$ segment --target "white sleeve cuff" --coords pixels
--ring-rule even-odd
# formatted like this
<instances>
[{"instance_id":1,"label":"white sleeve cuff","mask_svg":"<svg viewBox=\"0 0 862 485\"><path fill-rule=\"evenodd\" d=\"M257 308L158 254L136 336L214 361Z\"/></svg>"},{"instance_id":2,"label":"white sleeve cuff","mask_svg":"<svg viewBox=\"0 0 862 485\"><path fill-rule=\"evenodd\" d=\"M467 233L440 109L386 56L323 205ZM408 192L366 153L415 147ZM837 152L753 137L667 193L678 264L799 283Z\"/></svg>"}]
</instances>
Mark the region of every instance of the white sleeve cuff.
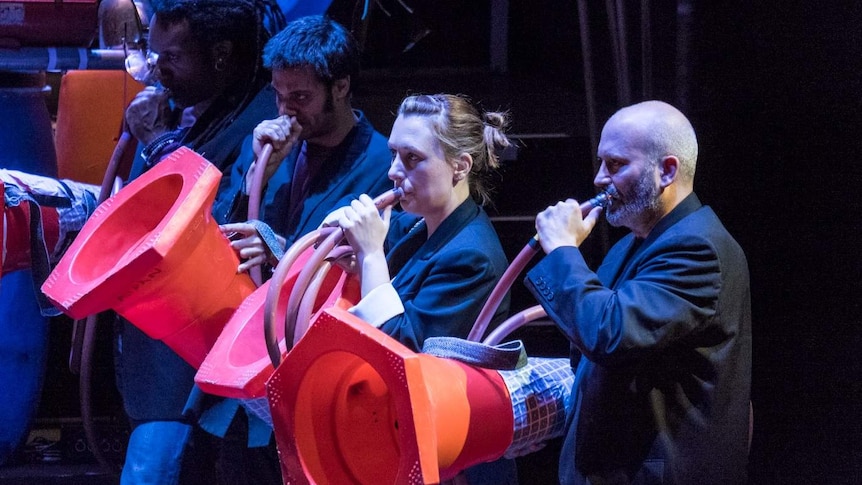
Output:
<instances>
[{"instance_id":1,"label":"white sleeve cuff","mask_svg":"<svg viewBox=\"0 0 862 485\"><path fill-rule=\"evenodd\" d=\"M393 317L404 313L404 308L399 296L394 288L390 283L379 286L373 289L354 306L348 310L351 313L372 325L379 328L384 323Z\"/></svg>"}]
</instances>

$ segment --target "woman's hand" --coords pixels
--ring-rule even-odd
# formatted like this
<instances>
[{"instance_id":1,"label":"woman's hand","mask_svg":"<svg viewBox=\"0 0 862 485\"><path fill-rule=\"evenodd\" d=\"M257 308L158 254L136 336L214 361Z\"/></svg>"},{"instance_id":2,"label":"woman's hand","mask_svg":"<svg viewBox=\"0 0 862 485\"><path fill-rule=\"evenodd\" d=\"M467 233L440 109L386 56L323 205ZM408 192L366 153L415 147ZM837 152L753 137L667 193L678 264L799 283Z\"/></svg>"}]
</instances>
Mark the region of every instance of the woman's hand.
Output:
<instances>
[{"instance_id":1,"label":"woman's hand","mask_svg":"<svg viewBox=\"0 0 862 485\"><path fill-rule=\"evenodd\" d=\"M373 199L366 194L362 194L358 199L351 202L350 206L339 209L340 213L337 222L344 232L347 239L360 260L366 255L378 252L382 253L391 215L391 207L387 207L382 214L374 204Z\"/></svg>"},{"instance_id":2,"label":"woman's hand","mask_svg":"<svg viewBox=\"0 0 862 485\"><path fill-rule=\"evenodd\" d=\"M231 247L235 250L242 261L237 270L238 273L246 272L256 266L262 265L274 258L266 244L258 232L254 225L247 223L232 223L219 226L222 233L231 240ZM280 245L284 245L286 241L281 236L276 236Z\"/></svg>"},{"instance_id":3,"label":"woman's hand","mask_svg":"<svg viewBox=\"0 0 862 485\"><path fill-rule=\"evenodd\" d=\"M388 230L391 216L391 207L386 207L381 213L370 196L364 194L357 200L352 201L350 206L342 209L337 221L356 255L356 266L359 270L361 282L361 293L364 297L373 289L391 280L383 247Z\"/></svg>"}]
</instances>

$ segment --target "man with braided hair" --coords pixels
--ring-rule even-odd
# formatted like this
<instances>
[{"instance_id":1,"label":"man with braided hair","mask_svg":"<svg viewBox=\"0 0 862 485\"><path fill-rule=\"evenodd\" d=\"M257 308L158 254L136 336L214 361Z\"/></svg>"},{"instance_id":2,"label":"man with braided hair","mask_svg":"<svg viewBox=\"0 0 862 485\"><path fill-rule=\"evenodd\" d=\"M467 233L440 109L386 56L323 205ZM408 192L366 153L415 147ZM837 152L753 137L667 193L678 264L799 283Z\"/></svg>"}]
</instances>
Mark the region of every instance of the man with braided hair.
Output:
<instances>
[{"instance_id":1,"label":"man with braided hair","mask_svg":"<svg viewBox=\"0 0 862 485\"><path fill-rule=\"evenodd\" d=\"M280 11L273 0L158 0L153 2L154 16L150 25L148 61L153 69L152 76L158 85L145 88L130 104L125 115L129 130L141 143L130 173L130 180L137 177L179 146L187 146L205 157L225 174L216 199L229 198L228 174L241 149L243 139L262 121L278 116L274 92L269 86L270 76L260 61L260 52L270 36L266 26L276 31L283 27L283 18L271 14ZM193 384L195 370L163 343L147 336L132 324L118 318L115 362L118 385L126 412L133 426L121 479L122 484L180 484L183 453L195 428L192 421L183 411ZM219 223L229 222L228 213L218 213L216 204L213 215ZM184 478L206 480L202 473L185 473Z\"/></svg>"}]
</instances>

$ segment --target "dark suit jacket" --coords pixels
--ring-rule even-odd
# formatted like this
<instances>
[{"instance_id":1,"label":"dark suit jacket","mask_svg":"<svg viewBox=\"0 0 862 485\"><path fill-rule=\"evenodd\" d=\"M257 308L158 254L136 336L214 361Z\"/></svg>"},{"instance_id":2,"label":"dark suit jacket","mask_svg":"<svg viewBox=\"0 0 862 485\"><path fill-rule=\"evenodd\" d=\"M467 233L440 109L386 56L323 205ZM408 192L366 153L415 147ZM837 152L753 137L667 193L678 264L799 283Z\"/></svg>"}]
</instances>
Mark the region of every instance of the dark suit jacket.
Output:
<instances>
[{"instance_id":1,"label":"dark suit jacket","mask_svg":"<svg viewBox=\"0 0 862 485\"><path fill-rule=\"evenodd\" d=\"M386 321L380 329L415 351L419 351L428 336L448 336L466 338L491 292L505 271L508 263L498 237L486 213L472 199L464 202L446 219L430 238L427 237L427 227L413 215L402 213L393 216L390 227L390 250L386 255L391 274L395 275L392 283L405 308L404 313ZM507 315L509 302L507 297L495 312L495 322Z\"/></svg>"},{"instance_id":2,"label":"dark suit jacket","mask_svg":"<svg viewBox=\"0 0 862 485\"><path fill-rule=\"evenodd\" d=\"M612 248L596 274L589 270L578 248L565 247L552 251L528 273L526 284L571 343L574 358L580 354L566 440L560 459L560 477L563 484L583 484L587 475L628 476L633 483L716 484L738 484L745 483L751 371L751 326L749 276L745 255L711 209L702 205L693 193L659 223L643 242L628 235Z\"/></svg>"}]
</instances>

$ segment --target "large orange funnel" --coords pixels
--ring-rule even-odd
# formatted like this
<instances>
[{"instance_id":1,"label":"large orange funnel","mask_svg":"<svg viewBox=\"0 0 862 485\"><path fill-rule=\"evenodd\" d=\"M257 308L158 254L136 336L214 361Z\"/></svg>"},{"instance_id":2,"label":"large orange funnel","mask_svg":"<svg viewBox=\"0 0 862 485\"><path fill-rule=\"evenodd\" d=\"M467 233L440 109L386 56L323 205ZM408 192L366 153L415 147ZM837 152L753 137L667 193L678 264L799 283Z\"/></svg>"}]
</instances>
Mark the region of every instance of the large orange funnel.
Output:
<instances>
[{"instance_id":1,"label":"large orange funnel","mask_svg":"<svg viewBox=\"0 0 862 485\"><path fill-rule=\"evenodd\" d=\"M221 396L244 399L264 398L266 394L265 384L274 370L264 339L264 308L271 281L266 282L247 298L232 316L196 374L195 381L202 390L208 393ZM322 281L321 291L317 293L314 308L314 312L337 305L350 306L349 302L358 300L358 280L351 278L338 267L333 267ZM291 268L282 287L277 312L280 322L284 322L288 298L302 269L316 248L310 247L301 253ZM275 327L283 356L288 345L284 342L284 324ZM291 336L290 348L301 335ZM345 298L344 293L352 294L351 298ZM306 323L299 326L303 329L309 327Z\"/></svg>"},{"instance_id":2,"label":"large orange funnel","mask_svg":"<svg viewBox=\"0 0 862 485\"><path fill-rule=\"evenodd\" d=\"M413 484L436 483L453 477L467 467L501 457L512 442L514 418L508 390L498 371L475 367L453 360L413 352L382 332L342 309L331 308L323 311L305 335L288 354L267 383L267 390L285 483L338 484Z\"/></svg>"},{"instance_id":3,"label":"large orange funnel","mask_svg":"<svg viewBox=\"0 0 862 485\"><path fill-rule=\"evenodd\" d=\"M42 287L44 294L64 313L77 319L112 308L153 338L163 341L194 367L199 367L224 326L239 305L256 288L247 274L237 274L238 258L210 213L221 175L218 169L192 150L180 148L99 206Z\"/></svg>"}]
</instances>

